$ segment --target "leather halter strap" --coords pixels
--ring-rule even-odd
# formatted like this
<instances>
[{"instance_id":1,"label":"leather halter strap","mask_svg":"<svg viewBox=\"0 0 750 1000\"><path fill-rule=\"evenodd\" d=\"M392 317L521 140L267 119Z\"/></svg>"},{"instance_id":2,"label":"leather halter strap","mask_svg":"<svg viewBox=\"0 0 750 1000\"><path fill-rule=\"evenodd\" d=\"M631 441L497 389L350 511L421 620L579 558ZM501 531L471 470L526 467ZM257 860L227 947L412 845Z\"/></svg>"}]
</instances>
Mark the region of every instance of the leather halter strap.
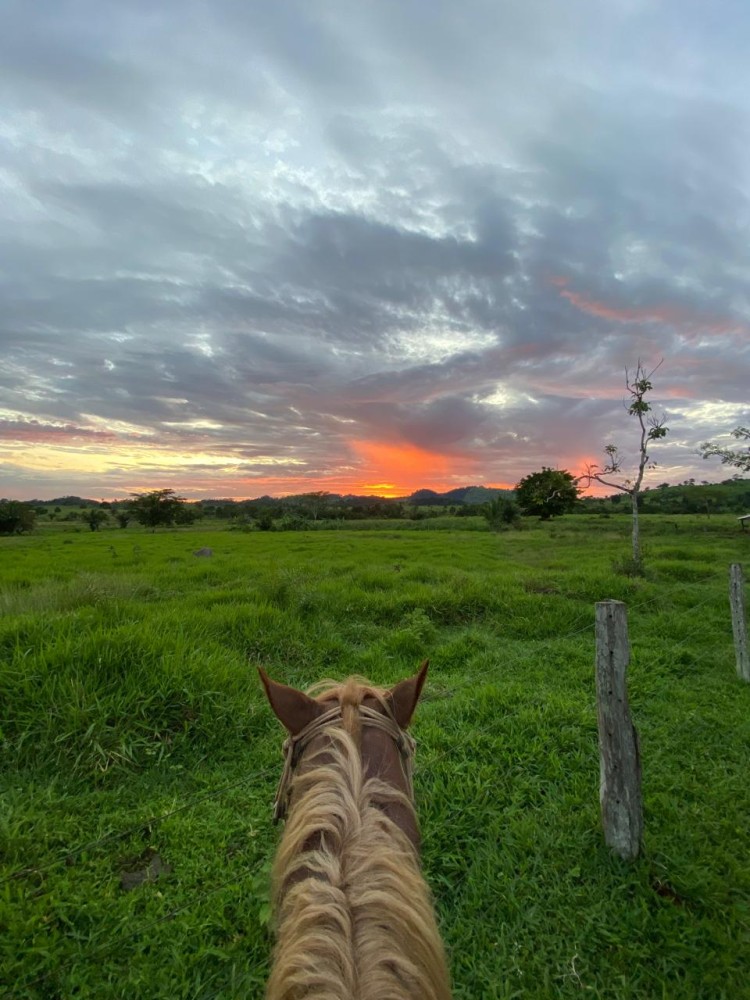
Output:
<instances>
[{"instance_id":1,"label":"leather halter strap","mask_svg":"<svg viewBox=\"0 0 750 1000\"><path fill-rule=\"evenodd\" d=\"M343 718L341 705L335 705L312 721L295 735L289 735L283 743L284 766L275 797L273 811L274 824L286 817L294 772L305 749L311 741L325 730L340 723ZM412 736L400 727L387 704L382 702L384 713L365 705L359 705L358 710L361 724L380 729L393 739L398 748L409 797L413 802L413 756L416 744Z\"/></svg>"}]
</instances>

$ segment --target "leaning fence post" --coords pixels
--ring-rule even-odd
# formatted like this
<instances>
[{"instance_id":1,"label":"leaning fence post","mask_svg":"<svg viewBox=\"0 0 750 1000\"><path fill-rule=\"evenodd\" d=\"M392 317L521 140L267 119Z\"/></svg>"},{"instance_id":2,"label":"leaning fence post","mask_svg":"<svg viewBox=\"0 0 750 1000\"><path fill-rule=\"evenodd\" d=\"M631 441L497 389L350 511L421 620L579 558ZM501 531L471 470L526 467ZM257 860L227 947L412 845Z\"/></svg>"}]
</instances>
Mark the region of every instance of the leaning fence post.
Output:
<instances>
[{"instance_id":1,"label":"leaning fence post","mask_svg":"<svg viewBox=\"0 0 750 1000\"><path fill-rule=\"evenodd\" d=\"M748 650L748 641L745 617L743 572L741 564L735 563L730 566L730 600L737 672L741 679L750 682L750 654Z\"/></svg>"},{"instance_id":2,"label":"leaning fence post","mask_svg":"<svg viewBox=\"0 0 750 1000\"><path fill-rule=\"evenodd\" d=\"M626 674L630 653L627 630L627 612L625 603L612 600L597 603L595 611L596 653L596 680L600 762L600 801L605 840L623 859L634 860L640 852L643 830L640 758L637 733L630 716L626 686Z\"/></svg>"}]
</instances>

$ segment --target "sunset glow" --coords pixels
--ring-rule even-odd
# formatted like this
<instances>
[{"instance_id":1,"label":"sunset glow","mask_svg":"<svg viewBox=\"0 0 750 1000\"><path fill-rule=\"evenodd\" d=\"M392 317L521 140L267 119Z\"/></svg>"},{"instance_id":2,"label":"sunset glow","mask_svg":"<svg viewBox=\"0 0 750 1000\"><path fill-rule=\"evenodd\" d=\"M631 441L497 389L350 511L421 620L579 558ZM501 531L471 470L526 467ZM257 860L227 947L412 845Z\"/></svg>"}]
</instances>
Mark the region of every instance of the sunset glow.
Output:
<instances>
[{"instance_id":1,"label":"sunset glow","mask_svg":"<svg viewBox=\"0 0 750 1000\"><path fill-rule=\"evenodd\" d=\"M352 441L350 445L361 461L364 475L369 480L388 481L388 494L392 496L405 495L421 487L449 489L458 468L466 463L435 452L431 452L408 444L395 444L365 441Z\"/></svg>"}]
</instances>

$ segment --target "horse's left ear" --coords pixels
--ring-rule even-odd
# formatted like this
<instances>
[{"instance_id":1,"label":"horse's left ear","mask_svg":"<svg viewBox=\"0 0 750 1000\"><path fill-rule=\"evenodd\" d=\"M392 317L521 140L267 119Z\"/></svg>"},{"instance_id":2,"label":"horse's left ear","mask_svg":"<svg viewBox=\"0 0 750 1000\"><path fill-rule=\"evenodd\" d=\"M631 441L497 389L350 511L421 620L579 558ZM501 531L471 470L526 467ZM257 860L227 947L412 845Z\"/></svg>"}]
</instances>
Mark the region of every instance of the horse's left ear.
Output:
<instances>
[{"instance_id":1,"label":"horse's left ear","mask_svg":"<svg viewBox=\"0 0 750 1000\"><path fill-rule=\"evenodd\" d=\"M318 702L301 691L274 681L259 666L258 673L265 690L270 705L277 717L293 736L300 732L316 718L326 710Z\"/></svg>"},{"instance_id":2,"label":"horse's left ear","mask_svg":"<svg viewBox=\"0 0 750 1000\"><path fill-rule=\"evenodd\" d=\"M429 661L425 660L422 664L418 673L412 677L400 682L393 687L388 696L395 720L402 729L407 728L411 720L422 690L428 670Z\"/></svg>"}]
</instances>

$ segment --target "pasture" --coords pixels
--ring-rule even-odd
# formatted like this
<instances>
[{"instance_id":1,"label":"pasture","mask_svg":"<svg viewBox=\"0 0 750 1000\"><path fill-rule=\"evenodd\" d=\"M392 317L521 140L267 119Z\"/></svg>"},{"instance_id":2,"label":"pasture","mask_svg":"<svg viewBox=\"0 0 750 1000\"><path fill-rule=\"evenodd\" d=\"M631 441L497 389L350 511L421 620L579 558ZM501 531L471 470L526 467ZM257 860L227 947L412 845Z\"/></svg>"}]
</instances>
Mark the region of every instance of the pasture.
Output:
<instances>
[{"instance_id":1,"label":"pasture","mask_svg":"<svg viewBox=\"0 0 750 1000\"><path fill-rule=\"evenodd\" d=\"M736 678L727 593L729 562L750 563L750 537L728 516L664 518L646 515L641 526L649 574L633 579L613 571L613 563L628 556L629 519L571 516L546 524L525 521L521 531L370 529L248 534L202 528L159 532L52 533L0 540L0 994L10 997L61 1000L77 997L205 1000L262 997L270 951L267 873L279 832L271 825L271 804L281 765L281 731L260 690L255 665L296 686L355 673L385 685L407 676L428 656L431 675L412 730L418 742L415 780L426 876L433 890L458 998L750 998L747 969L750 952L750 688ZM632 659L629 675L631 709L641 740L645 810L645 855L632 865L613 858L603 844L599 821L593 625L595 602L608 597L628 603ZM210 559L192 555L204 545L214 550Z\"/></svg>"}]
</instances>

